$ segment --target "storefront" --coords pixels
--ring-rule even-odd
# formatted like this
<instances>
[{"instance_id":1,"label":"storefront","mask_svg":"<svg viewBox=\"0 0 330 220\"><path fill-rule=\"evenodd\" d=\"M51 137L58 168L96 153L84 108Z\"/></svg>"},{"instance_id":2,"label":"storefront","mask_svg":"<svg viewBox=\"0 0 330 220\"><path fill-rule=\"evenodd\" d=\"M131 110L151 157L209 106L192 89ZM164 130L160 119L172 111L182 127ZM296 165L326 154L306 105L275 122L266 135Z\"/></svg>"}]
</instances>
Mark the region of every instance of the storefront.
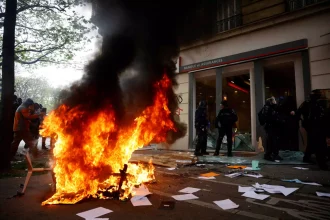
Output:
<instances>
[{"instance_id":1,"label":"storefront","mask_svg":"<svg viewBox=\"0 0 330 220\"><path fill-rule=\"evenodd\" d=\"M230 106L236 110L239 119L236 125L234 141L234 150L257 151L259 137L263 137L263 129L258 125L257 114L264 104L265 99L271 96L278 98L286 98L290 101L292 108L296 108L305 100L312 89L330 89L330 35L323 34L330 32L330 26L325 24L330 18L328 13L315 16L243 34L223 40L184 49L180 54L181 63L177 77L179 85L175 92L182 98L179 111L180 119L188 124L188 135L173 144L172 149L186 150L193 148L196 135L194 127L194 114L199 101L203 99L208 101L208 113L211 124L208 143L210 150L215 148L216 131L214 127L214 120L219 109L221 100L227 100ZM290 148L296 150L302 150L303 146L297 134L297 138Z\"/></svg>"}]
</instances>

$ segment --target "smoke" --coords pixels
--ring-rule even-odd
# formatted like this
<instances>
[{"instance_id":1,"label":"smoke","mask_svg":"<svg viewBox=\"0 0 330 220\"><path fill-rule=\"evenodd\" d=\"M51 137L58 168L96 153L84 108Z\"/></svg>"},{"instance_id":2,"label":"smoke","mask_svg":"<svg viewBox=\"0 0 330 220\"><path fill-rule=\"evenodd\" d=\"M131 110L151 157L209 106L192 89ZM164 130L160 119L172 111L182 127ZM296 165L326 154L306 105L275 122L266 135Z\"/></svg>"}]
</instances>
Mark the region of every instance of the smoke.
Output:
<instances>
[{"instance_id":1,"label":"smoke","mask_svg":"<svg viewBox=\"0 0 330 220\"><path fill-rule=\"evenodd\" d=\"M174 86L177 86L174 61L178 55L179 51L178 38L178 22L181 18L182 14L182 7L185 1L178 3L174 1L163 1L147 0L143 1L129 0L95 0L97 6L96 11L97 15L95 22L100 29L100 32L103 36L102 52L86 66L84 75L82 80L71 87L71 93L64 103L72 107L81 106L92 114L105 107L111 104L115 111L117 123L130 123L137 116L148 106L152 104L154 95L153 89L153 85L162 78L164 71L171 80ZM179 138L185 136L187 128L185 124L179 122L175 116L175 113L178 107L178 102L175 94L173 90L168 92L169 108L172 113L172 118L177 128L177 132L171 132L168 134L167 143L172 143Z\"/></svg>"}]
</instances>

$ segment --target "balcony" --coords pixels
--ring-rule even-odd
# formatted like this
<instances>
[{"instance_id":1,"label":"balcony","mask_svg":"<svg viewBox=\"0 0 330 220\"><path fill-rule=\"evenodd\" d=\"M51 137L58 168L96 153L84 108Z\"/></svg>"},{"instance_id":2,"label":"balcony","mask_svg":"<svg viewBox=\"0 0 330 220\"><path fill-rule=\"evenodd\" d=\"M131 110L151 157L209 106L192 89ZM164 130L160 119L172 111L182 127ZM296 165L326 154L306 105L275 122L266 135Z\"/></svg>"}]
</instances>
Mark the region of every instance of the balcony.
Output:
<instances>
[{"instance_id":1,"label":"balcony","mask_svg":"<svg viewBox=\"0 0 330 220\"><path fill-rule=\"evenodd\" d=\"M239 14L232 16L228 18L221 20L220 20L216 22L215 33L219 33L222 32L238 27L242 25L242 14Z\"/></svg>"},{"instance_id":2,"label":"balcony","mask_svg":"<svg viewBox=\"0 0 330 220\"><path fill-rule=\"evenodd\" d=\"M323 2L328 1L330 0L287 0L287 9L288 11L292 11L300 9L313 4Z\"/></svg>"}]
</instances>

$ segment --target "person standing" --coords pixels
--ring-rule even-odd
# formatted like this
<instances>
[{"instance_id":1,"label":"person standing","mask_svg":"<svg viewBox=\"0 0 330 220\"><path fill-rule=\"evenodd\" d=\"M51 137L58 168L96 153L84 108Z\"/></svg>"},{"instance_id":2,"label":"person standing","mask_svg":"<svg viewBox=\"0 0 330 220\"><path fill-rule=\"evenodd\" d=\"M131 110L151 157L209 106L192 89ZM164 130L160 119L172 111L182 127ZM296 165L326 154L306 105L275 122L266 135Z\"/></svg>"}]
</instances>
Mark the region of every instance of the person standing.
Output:
<instances>
[{"instance_id":1,"label":"person standing","mask_svg":"<svg viewBox=\"0 0 330 220\"><path fill-rule=\"evenodd\" d=\"M321 105L320 106L319 99L321 98L321 94L319 90L313 90L310 95L310 99L302 103L298 109L295 114L299 120L302 120L302 127L306 130L307 134L307 145L304 156L303 161L308 163L311 162L311 155L314 154L316 155L316 159L318 164L321 169L326 170L328 169L326 162L327 147L326 138L327 126L326 121L325 112Z\"/></svg>"},{"instance_id":2,"label":"person standing","mask_svg":"<svg viewBox=\"0 0 330 220\"><path fill-rule=\"evenodd\" d=\"M214 155L218 157L221 145L225 134L227 137L227 155L228 157L232 157L232 130L233 126L238 119L236 112L231 108L229 108L228 103L227 101L222 101L221 104L221 109L218 114L216 118L216 128L218 128L218 131L219 135L217 140L216 149Z\"/></svg>"},{"instance_id":3,"label":"person standing","mask_svg":"<svg viewBox=\"0 0 330 220\"><path fill-rule=\"evenodd\" d=\"M276 99L273 97L266 99L266 103L262 110L259 113L263 118L264 123L259 124L263 125L266 132L266 142L264 159L269 161L282 160L282 159L279 155L279 146L278 148L279 140L279 131L281 127L282 123L283 124L279 116L277 109ZM259 121L261 121L260 115L259 117Z\"/></svg>"},{"instance_id":4,"label":"person standing","mask_svg":"<svg viewBox=\"0 0 330 220\"><path fill-rule=\"evenodd\" d=\"M195 113L195 126L197 137L197 143L195 151L195 155L197 156L208 155L207 151L206 153L207 143L207 128L209 124L207 117L207 102L203 100L203 101L200 102L198 107Z\"/></svg>"},{"instance_id":5,"label":"person standing","mask_svg":"<svg viewBox=\"0 0 330 220\"><path fill-rule=\"evenodd\" d=\"M26 143L29 148L31 149L35 148L35 140L31 132L30 131L30 120L38 118L43 115L43 113L37 114L31 114L31 110L33 112L34 104L33 100L28 98L27 100L20 105L17 109L15 113L14 123L13 126L14 136L13 141L11 145L11 159L14 159L15 156L19 145L22 140Z\"/></svg>"}]
</instances>

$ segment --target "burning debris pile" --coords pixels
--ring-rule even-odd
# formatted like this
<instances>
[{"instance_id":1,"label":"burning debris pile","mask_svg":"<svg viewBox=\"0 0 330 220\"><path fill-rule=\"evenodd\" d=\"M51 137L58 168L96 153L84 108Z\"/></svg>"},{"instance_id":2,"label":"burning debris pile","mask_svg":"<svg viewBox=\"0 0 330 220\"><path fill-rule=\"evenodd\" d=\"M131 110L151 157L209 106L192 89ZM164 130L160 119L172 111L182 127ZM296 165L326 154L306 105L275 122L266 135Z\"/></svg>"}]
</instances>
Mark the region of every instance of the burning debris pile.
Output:
<instances>
[{"instance_id":1,"label":"burning debris pile","mask_svg":"<svg viewBox=\"0 0 330 220\"><path fill-rule=\"evenodd\" d=\"M45 119L42 134L46 136L54 136L56 140L54 151L55 166L54 171L56 179L56 193L41 204L74 204L86 198L99 198L103 199L116 198L124 199L129 197L134 186L154 179L154 169L152 164L127 164L134 151L152 142L157 143L164 142L171 143L186 134L186 126L174 119L175 110L179 107L173 88L176 84L174 71L175 67L173 60L177 55L178 49L176 44L174 18L164 17L165 13L160 13L154 10L160 2L149 1L143 4L139 1L120 0L122 1L97 1L104 10L101 14L104 21L103 27L103 46L101 54L87 65L83 79L72 86L70 95L62 104ZM170 4L165 4L163 9L166 14L171 10ZM112 20L117 14L122 20Z\"/></svg>"}]
</instances>

